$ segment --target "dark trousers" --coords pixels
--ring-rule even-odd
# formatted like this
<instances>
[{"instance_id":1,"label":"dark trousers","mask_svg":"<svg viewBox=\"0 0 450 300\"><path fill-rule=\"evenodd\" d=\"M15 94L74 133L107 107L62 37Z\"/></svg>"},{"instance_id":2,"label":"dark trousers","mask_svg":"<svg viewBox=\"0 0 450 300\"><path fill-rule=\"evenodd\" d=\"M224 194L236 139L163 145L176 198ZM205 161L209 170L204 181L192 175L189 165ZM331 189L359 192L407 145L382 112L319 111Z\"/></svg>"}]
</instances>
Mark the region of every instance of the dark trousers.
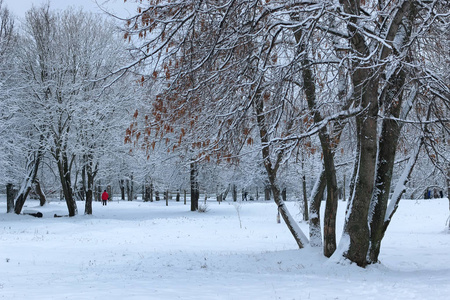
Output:
<instances>
[{"instance_id":1,"label":"dark trousers","mask_svg":"<svg viewBox=\"0 0 450 300\"><path fill-rule=\"evenodd\" d=\"M102 200L102 203L105 207L107 204L107 200Z\"/></svg>"}]
</instances>

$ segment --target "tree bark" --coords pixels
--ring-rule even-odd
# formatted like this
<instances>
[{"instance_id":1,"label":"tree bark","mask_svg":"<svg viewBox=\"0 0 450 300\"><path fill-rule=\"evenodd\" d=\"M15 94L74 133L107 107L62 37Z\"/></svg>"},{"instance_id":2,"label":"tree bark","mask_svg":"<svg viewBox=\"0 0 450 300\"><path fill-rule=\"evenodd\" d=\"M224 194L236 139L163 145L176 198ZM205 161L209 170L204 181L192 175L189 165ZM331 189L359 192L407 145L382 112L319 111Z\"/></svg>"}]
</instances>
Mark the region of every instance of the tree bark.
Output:
<instances>
[{"instance_id":1,"label":"tree bark","mask_svg":"<svg viewBox=\"0 0 450 300\"><path fill-rule=\"evenodd\" d=\"M370 80L372 84L368 84L368 90L373 90L366 93L367 99L363 100L364 106L369 108L357 117L357 125L358 131L357 136L360 141L360 148L358 160L354 163L358 165L359 170L356 178L355 189L344 229L344 233L349 235L350 243L347 251L343 256L363 267L367 264L366 256L369 245L368 213L373 190L377 148L377 99L376 94L377 86Z\"/></svg>"},{"instance_id":2,"label":"tree bark","mask_svg":"<svg viewBox=\"0 0 450 300\"><path fill-rule=\"evenodd\" d=\"M193 211L197 211L198 209L199 193L198 172L198 166L196 162L191 162L190 167L190 175L191 195L191 206L190 210Z\"/></svg>"},{"instance_id":3,"label":"tree bark","mask_svg":"<svg viewBox=\"0 0 450 300\"><path fill-rule=\"evenodd\" d=\"M325 171L323 167L316 181L311 194L310 213L309 233L310 231L310 245L313 247L323 247L322 238L322 234L320 218L320 208L326 186Z\"/></svg>"},{"instance_id":4,"label":"tree bark","mask_svg":"<svg viewBox=\"0 0 450 300\"><path fill-rule=\"evenodd\" d=\"M386 213L389 197L395 161L395 156L402 125L392 118L399 118L403 102L403 89L406 79L406 73L401 64L387 80L387 86L384 90L381 96L381 102L384 103L384 109L386 118L383 118L379 142L375 187L373 195L371 209L372 214L369 218L370 224L370 247L368 255L369 264L378 262L381 244L383 238L387 227L386 222ZM413 5L409 3L404 3L395 16L394 21L397 25L393 25L390 29L392 34L398 30L398 26L403 22L405 33L402 40L402 45L408 43L412 32L411 25L415 16L415 10ZM411 170L407 172L404 183L400 182L402 186L409 178L417 157L413 157L414 162L411 166ZM403 192L401 192L398 199L393 199L390 201L399 201ZM409 20L404 23L403 16L407 16ZM409 111L409 107L404 114L406 116ZM393 36L388 38L393 40ZM420 150L421 142L418 151Z\"/></svg>"},{"instance_id":5,"label":"tree bark","mask_svg":"<svg viewBox=\"0 0 450 300\"><path fill-rule=\"evenodd\" d=\"M125 183L124 179L121 179L119 182L120 189L121 193L121 200L123 200L124 202L125 198L125 185L124 181Z\"/></svg>"},{"instance_id":6,"label":"tree bark","mask_svg":"<svg viewBox=\"0 0 450 300\"><path fill-rule=\"evenodd\" d=\"M150 201L151 191L150 193L151 189L151 182L150 184L147 180L145 183L144 190L144 202L148 202Z\"/></svg>"},{"instance_id":7,"label":"tree bark","mask_svg":"<svg viewBox=\"0 0 450 300\"><path fill-rule=\"evenodd\" d=\"M273 166L270 157L269 140L265 117L264 110L264 105L261 93L257 90L253 107L256 113L259 132L259 136L263 145L261 149L264 166L267 173L270 186L274 200L278 207L278 211L282 217L284 221L294 238L299 248L304 248L309 242L307 238L300 229L295 221L290 214L289 211L280 196L280 191L276 181L276 176L283 151L278 152L276 161Z\"/></svg>"},{"instance_id":8,"label":"tree bark","mask_svg":"<svg viewBox=\"0 0 450 300\"><path fill-rule=\"evenodd\" d=\"M134 195L134 187L133 174L131 174L129 178L129 179L126 180L126 184L127 200L129 201L133 201Z\"/></svg>"},{"instance_id":9,"label":"tree bark","mask_svg":"<svg viewBox=\"0 0 450 300\"><path fill-rule=\"evenodd\" d=\"M324 169L327 188L327 193L324 222L324 254L326 257L330 257L336 249L336 220L338 197L338 191L335 166L334 161L334 155L330 141L330 137L327 131L327 127L323 127L318 133L323 155ZM313 119L316 124L320 123L323 119L316 105L316 93L314 77L307 51L301 36L301 30L297 30L294 34L296 38L297 43L300 43L299 50L303 57L301 61L303 82L305 94L309 109L313 112Z\"/></svg>"},{"instance_id":10,"label":"tree bark","mask_svg":"<svg viewBox=\"0 0 450 300\"><path fill-rule=\"evenodd\" d=\"M389 89L388 96L384 99L386 116L389 118L383 119L381 129L378 151L377 167L375 183L375 188L372 199L371 210L372 214L369 219L370 223L370 238L369 263L377 263L380 250L381 241L384 236L383 226L390 192L396 153L401 128L398 122L388 117L399 118L402 102L402 98L399 94L405 81L406 76L403 70L397 70L398 76L393 80L392 85Z\"/></svg>"},{"instance_id":11,"label":"tree bark","mask_svg":"<svg viewBox=\"0 0 450 300\"><path fill-rule=\"evenodd\" d=\"M309 216L308 211L309 210L308 205L307 189L306 184L306 177L304 169L304 163L303 152L302 154L302 160L301 164L302 170L302 185L303 203L303 219L304 221L308 221L309 220Z\"/></svg>"},{"instance_id":12,"label":"tree bark","mask_svg":"<svg viewBox=\"0 0 450 300\"><path fill-rule=\"evenodd\" d=\"M237 188L235 184L233 184L232 187L232 196L233 202L236 202L237 200Z\"/></svg>"},{"instance_id":13,"label":"tree bark","mask_svg":"<svg viewBox=\"0 0 450 300\"><path fill-rule=\"evenodd\" d=\"M44 206L46 202L46 197L41 187L40 182L37 178L35 187L36 193L39 197L40 201L40 206Z\"/></svg>"},{"instance_id":14,"label":"tree bark","mask_svg":"<svg viewBox=\"0 0 450 300\"><path fill-rule=\"evenodd\" d=\"M24 180L18 195L15 201L14 211L16 214L20 214L32 186L36 179L42 156L43 155L41 150L38 150L33 156L28 163L28 176Z\"/></svg>"},{"instance_id":15,"label":"tree bark","mask_svg":"<svg viewBox=\"0 0 450 300\"><path fill-rule=\"evenodd\" d=\"M92 157L90 157L86 160L86 164L85 168L87 177L87 187L85 205L85 213L86 215L90 215L93 213L92 208L93 196L95 177L97 173L98 169L98 164L95 165L94 170L93 168L93 164Z\"/></svg>"},{"instance_id":16,"label":"tree bark","mask_svg":"<svg viewBox=\"0 0 450 300\"><path fill-rule=\"evenodd\" d=\"M13 213L14 211L14 187L12 183L8 183L6 186L7 202L7 213Z\"/></svg>"},{"instance_id":17,"label":"tree bark","mask_svg":"<svg viewBox=\"0 0 450 300\"><path fill-rule=\"evenodd\" d=\"M56 153L58 170L59 170L60 181L62 186L63 192L64 197L68 208L69 216L70 217L77 215L78 211L75 199L73 198L73 194L71 184L71 177L70 164L67 156L65 151L57 150Z\"/></svg>"}]
</instances>

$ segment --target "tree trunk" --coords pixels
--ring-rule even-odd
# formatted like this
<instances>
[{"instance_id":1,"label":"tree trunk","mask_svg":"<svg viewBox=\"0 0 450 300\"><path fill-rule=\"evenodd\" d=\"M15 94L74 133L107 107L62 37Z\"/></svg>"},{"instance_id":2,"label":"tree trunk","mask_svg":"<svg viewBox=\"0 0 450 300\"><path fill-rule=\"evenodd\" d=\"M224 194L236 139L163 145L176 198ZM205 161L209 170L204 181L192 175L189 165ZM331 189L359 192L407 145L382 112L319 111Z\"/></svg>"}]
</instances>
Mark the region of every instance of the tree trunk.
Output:
<instances>
[{"instance_id":1,"label":"tree trunk","mask_svg":"<svg viewBox=\"0 0 450 300\"><path fill-rule=\"evenodd\" d=\"M402 125L398 122L390 118L399 118L401 112L403 101L403 89L406 79L406 73L401 63L388 79L386 87L381 95L381 103L384 103L384 108L385 114L388 118L383 118L379 143L375 186L375 190L373 195L371 209L372 214L369 218L370 224L370 247L368 255L369 263L377 263L380 251L381 243L387 227L386 222L386 217L390 218L392 216L386 216L386 212L388 203L395 161L395 156ZM415 14L414 4L403 4L404 11L398 15L398 22L402 21L405 32L402 41L403 45L409 42L412 31L412 23L414 22ZM417 156L409 159L414 161L413 165L410 160L411 171L407 171L406 178L400 180L405 180L405 182L400 182L401 185L406 184L416 160ZM409 111L408 105L401 117L405 118ZM410 20L404 23L401 16L405 14ZM393 199L390 201L400 201L402 191L398 199ZM414 99L416 94L412 92ZM421 141L418 151L420 151ZM413 99L409 99L410 103Z\"/></svg>"},{"instance_id":2,"label":"tree trunk","mask_svg":"<svg viewBox=\"0 0 450 300\"><path fill-rule=\"evenodd\" d=\"M80 197L81 199L86 201L87 195L86 197L87 188L88 190L87 185L88 185L86 179L86 166L84 165L81 172L82 186L82 188L80 194L81 194ZM88 162L84 161L85 164ZM75 181L76 183L76 180ZM91 199L92 201L92 198Z\"/></svg>"},{"instance_id":3,"label":"tree trunk","mask_svg":"<svg viewBox=\"0 0 450 300\"><path fill-rule=\"evenodd\" d=\"M129 201L133 201L134 193L134 186L133 175L131 174L129 179L126 180L126 184L127 200Z\"/></svg>"},{"instance_id":4,"label":"tree trunk","mask_svg":"<svg viewBox=\"0 0 450 300\"><path fill-rule=\"evenodd\" d=\"M302 185L303 203L303 219L304 221L308 221L309 220L309 216L308 211L309 210L308 205L307 189L306 184L306 177L304 169L304 164L303 151L302 153L302 160L301 164L302 170Z\"/></svg>"},{"instance_id":5,"label":"tree trunk","mask_svg":"<svg viewBox=\"0 0 450 300\"><path fill-rule=\"evenodd\" d=\"M94 181L93 177L88 175L87 186L86 196L85 205L85 215L92 215L92 207L93 197Z\"/></svg>"},{"instance_id":6,"label":"tree trunk","mask_svg":"<svg viewBox=\"0 0 450 300\"><path fill-rule=\"evenodd\" d=\"M264 188L265 200L268 201L270 200L271 189L270 185L268 185L266 184Z\"/></svg>"},{"instance_id":7,"label":"tree trunk","mask_svg":"<svg viewBox=\"0 0 450 300\"><path fill-rule=\"evenodd\" d=\"M191 162L190 167L190 175L191 195L191 211L197 211L198 209L199 193L198 172L198 166L196 162Z\"/></svg>"},{"instance_id":8,"label":"tree trunk","mask_svg":"<svg viewBox=\"0 0 450 300\"><path fill-rule=\"evenodd\" d=\"M378 99L377 95L378 81L367 74L367 70L358 69L354 73L354 87L360 87L365 86L365 90L360 89L360 93L355 94L362 94L362 106L367 108L356 117L357 131L357 138L360 146L359 155L354 163L358 165L358 173L356 177L354 196L349 203L349 209L344 228L344 236L348 235L349 239L342 238L345 242L349 242L348 249L343 255L351 261L362 267L367 266L367 253L369 246L369 237L368 216L371 199L373 191L375 176L375 169L377 154L377 127Z\"/></svg>"},{"instance_id":9,"label":"tree trunk","mask_svg":"<svg viewBox=\"0 0 450 300\"><path fill-rule=\"evenodd\" d=\"M323 243L322 242L322 234L320 218L320 209L321 203L326 186L325 171L323 167L316 181L311 194L310 213L310 221L309 225L310 239L310 245L313 247L322 247Z\"/></svg>"},{"instance_id":10,"label":"tree trunk","mask_svg":"<svg viewBox=\"0 0 450 300\"><path fill-rule=\"evenodd\" d=\"M125 183L124 179L121 179L119 182L120 189L121 193L121 200L123 200L124 202L125 198Z\"/></svg>"},{"instance_id":11,"label":"tree trunk","mask_svg":"<svg viewBox=\"0 0 450 300\"><path fill-rule=\"evenodd\" d=\"M57 162L59 173L61 185L62 185L63 193L67 206L70 217L77 215L78 212L76 202L73 196L71 184L71 175L69 163L66 153L62 151L57 150L57 154L58 160Z\"/></svg>"},{"instance_id":12,"label":"tree trunk","mask_svg":"<svg viewBox=\"0 0 450 300\"><path fill-rule=\"evenodd\" d=\"M21 212L27 197L31 189L32 185L36 179L42 155L42 153L39 149L33 156L35 156L29 160L28 165L28 176L24 180L18 195L15 201L14 212L19 215Z\"/></svg>"},{"instance_id":13,"label":"tree trunk","mask_svg":"<svg viewBox=\"0 0 450 300\"><path fill-rule=\"evenodd\" d=\"M150 191L149 198L150 202L153 202L153 198L154 188L152 181L150 184Z\"/></svg>"},{"instance_id":14,"label":"tree trunk","mask_svg":"<svg viewBox=\"0 0 450 300\"><path fill-rule=\"evenodd\" d=\"M280 196L280 191L276 182L276 174L284 151L277 152L277 159L275 165L272 165L270 157L269 140L264 111L264 105L261 93L258 91L255 96L254 107L256 113L260 139L263 146L261 149L264 166L267 173L270 186L274 199L274 200L278 207L278 211L281 215L284 221L295 240L299 248L304 248L309 242L307 238L303 233L295 221L290 214L289 211Z\"/></svg>"},{"instance_id":15,"label":"tree trunk","mask_svg":"<svg viewBox=\"0 0 450 300\"><path fill-rule=\"evenodd\" d=\"M147 182L145 183L144 192L144 202L149 202L151 198L151 183Z\"/></svg>"},{"instance_id":16,"label":"tree trunk","mask_svg":"<svg viewBox=\"0 0 450 300\"><path fill-rule=\"evenodd\" d=\"M386 117L382 122L378 151L377 167L375 183L375 189L372 200L371 209L372 214L369 219L370 223L370 238L369 263L377 263L382 239L384 235L383 227L384 225L387 206L391 189L391 185L395 160L396 151L400 134L401 127L397 121ZM389 88L388 95L384 100L385 106L385 113L387 117L399 118L402 101L402 96L395 97L404 85L406 75L402 70L398 70L398 75L392 83L393 87Z\"/></svg>"},{"instance_id":17,"label":"tree trunk","mask_svg":"<svg viewBox=\"0 0 450 300\"><path fill-rule=\"evenodd\" d=\"M13 213L14 211L14 187L12 183L8 183L6 186L7 202L7 213Z\"/></svg>"},{"instance_id":18,"label":"tree trunk","mask_svg":"<svg viewBox=\"0 0 450 300\"><path fill-rule=\"evenodd\" d=\"M327 186L327 194L324 221L324 254L326 257L330 257L336 249L336 218L338 198L338 192L335 165L334 162L334 155L330 141L330 137L325 126L319 130L319 138L322 150L325 175L325 178ZM295 34L297 42L300 42L299 51L303 53L302 64L302 75L305 94L309 109L314 112L313 119L316 124L320 123L323 119L316 105L316 96L314 76L305 46L301 41L301 32L299 29Z\"/></svg>"},{"instance_id":19,"label":"tree trunk","mask_svg":"<svg viewBox=\"0 0 450 300\"><path fill-rule=\"evenodd\" d=\"M40 201L40 206L44 206L46 202L46 197L43 191L42 190L40 183L40 181L36 179L36 183L35 187L36 193L39 197Z\"/></svg>"},{"instance_id":20,"label":"tree trunk","mask_svg":"<svg viewBox=\"0 0 450 300\"><path fill-rule=\"evenodd\" d=\"M282 194L282 200L285 201L287 200L287 193L286 188L283 188L282 191L281 196Z\"/></svg>"},{"instance_id":21,"label":"tree trunk","mask_svg":"<svg viewBox=\"0 0 450 300\"><path fill-rule=\"evenodd\" d=\"M276 183L276 176L274 172L269 167L268 171L268 175L272 193L274 200L278 207L278 211L283 219L288 228L296 241L299 248L304 248L309 242L307 238L298 226L296 222L291 215L284 202L280 196L280 191Z\"/></svg>"},{"instance_id":22,"label":"tree trunk","mask_svg":"<svg viewBox=\"0 0 450 300\"><path fill-rule=\"evenodd\" d=\"M93 211L92 208L93 196L95 177L98 170L98 166L97 163L93 171L93 169L92 164L93 166L92 158L91 160L90 158L86 160L86 164L85 168L87 177L87 187L85 203L85 215L92 215Z\"/></svg>"}]
</instances>

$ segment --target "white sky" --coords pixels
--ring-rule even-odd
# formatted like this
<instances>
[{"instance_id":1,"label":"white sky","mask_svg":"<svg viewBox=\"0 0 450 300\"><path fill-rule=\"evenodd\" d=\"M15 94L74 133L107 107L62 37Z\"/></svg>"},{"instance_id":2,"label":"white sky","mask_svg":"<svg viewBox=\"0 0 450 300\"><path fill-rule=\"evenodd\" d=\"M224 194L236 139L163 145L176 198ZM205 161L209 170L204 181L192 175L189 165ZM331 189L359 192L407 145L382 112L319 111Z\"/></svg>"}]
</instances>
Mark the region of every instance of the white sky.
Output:
<instances>
[{"instance_id":1,"label":"white sky","mask_svg":"<svg viewBox=\"0 0 450 300\"><path fill-rule=\"evenodd\" d=\"M50 3L50 8L55 9L65 9L71 6L78 8L81 7L88 11L101 13L101 11L96 3L96 0L3 0L5 6L15 15L21 19L25 17L25 12L33 6L39 6L49 1ZM131 5L133 4L126 3L122 0L97 0L97 3L106 8L110 11L121 16L127 16L135 11ZM126 2L132 2L131 0Z\"/></svg>"}]
</instances>

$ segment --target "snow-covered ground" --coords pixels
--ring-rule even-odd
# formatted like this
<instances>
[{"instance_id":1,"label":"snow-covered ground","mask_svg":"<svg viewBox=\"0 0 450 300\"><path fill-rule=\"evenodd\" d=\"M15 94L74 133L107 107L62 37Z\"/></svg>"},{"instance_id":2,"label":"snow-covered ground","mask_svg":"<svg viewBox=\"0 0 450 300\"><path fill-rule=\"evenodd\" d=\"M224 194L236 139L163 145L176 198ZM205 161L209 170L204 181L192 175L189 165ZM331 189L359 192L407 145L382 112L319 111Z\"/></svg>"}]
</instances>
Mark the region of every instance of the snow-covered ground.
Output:
<instances>
[{"instance_id":1,"label":"snow-covered ground","mask_svg":"<svg viewBox=\"0 0 450 300\"><path fill-rule=\"evenodd\" d=\"M338 264L323 257L318 249L296 249L296 245L285 225L276 223L276 205L271 202L246 202L239 204L209 202L207 213L189 212L189 206L171 201L167 208L164 201L151 203L119 201L110 202L106 207L95 201L92 216L83 216L84 202L77 203L81 214L72 218L53 218L53 214L67 214L65 202L54 201L42 208L34 201L27 201L25 210L39 210L45 215L41 219L23 215L6 214L5 199L0 199L0 299L250 299L434 299L450 299L450 234L445 224L449 214L448 199L402 201L382 245L381 264L362 269L351 264ZM341 231L345 204L341 202L339 206L338 227ZM291 212L295 216L299 210L295 202L288 202ZM300 223L307 234L307 224Z\"/></svg>"}]
</instances>

